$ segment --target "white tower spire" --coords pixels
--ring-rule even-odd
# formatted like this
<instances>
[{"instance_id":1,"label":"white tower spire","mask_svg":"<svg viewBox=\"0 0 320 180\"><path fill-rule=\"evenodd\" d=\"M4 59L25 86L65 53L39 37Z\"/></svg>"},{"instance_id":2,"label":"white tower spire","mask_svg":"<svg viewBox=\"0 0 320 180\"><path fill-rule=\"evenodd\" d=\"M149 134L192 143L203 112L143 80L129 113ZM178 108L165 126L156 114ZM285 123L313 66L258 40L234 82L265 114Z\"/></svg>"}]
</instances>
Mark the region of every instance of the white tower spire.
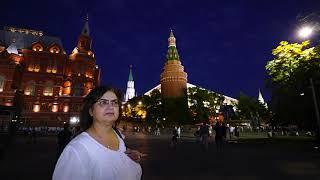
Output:
<instances>
[{"instance_id":1,"label":"white tower spire","mask_svg":"<svg viewBox=\"0 0 320 180\"><path fill-rule=\"evenodd\" d=\"M125 96L125 102L129 101L128 100L133 98L134 96L135 98L135 93L134 82L132 74L132 65L130 65L129 77L128 80L127 84L127 88Z\"/></svg>"},{"instance_id":2,"label":"white tower spire","mask_svg":"<svg viewBox=\"0 0 320 180\"><path fill-rule=\"evenodd\" d=\"M266 102L265 102L261 92L259 88L258 101L263 104L267 109L268 107Z\"/></svg>"}]
</instances>

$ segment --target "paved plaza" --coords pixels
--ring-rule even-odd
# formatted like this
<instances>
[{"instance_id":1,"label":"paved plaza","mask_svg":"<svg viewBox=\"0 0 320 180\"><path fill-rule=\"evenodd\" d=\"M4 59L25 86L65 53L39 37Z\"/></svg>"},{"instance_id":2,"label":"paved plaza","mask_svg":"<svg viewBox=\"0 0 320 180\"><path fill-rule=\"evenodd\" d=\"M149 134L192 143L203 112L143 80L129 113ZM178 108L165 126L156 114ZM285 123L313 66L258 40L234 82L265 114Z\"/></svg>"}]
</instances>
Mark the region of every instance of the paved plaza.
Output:
<instances>
[{"instance_id":1,"label":"paved plaza","mask_svg":"<svg viewBox=\"0 0 320 180\"><path fill-rule=\"evenodd\" d=\"M258 140L234 142L226 144L223 152L217 152L214 143L209 144L209 150L205 152L201 149L200 145L196 144L193 136L183 136L175 149L169 148L170 140L170 135L155 136L151 135L128 133L126 140L129 148L136 149L147 154L142 163L143 173L142 180L198 180L211 179L215 180L226 179L234 180L279 179L284 180L289 179L320 180L320 152L312 147L315 145L310 141L291 141L275 142L267 140ZM56 136L38 137L36 144L28 143L27 139L23 137L18 137L15 142L10 148L6 147L0 161L0 180L24 180L28 179L37 180L50 180L55 163L56 149Z\"/></svg>"}]
</instances>

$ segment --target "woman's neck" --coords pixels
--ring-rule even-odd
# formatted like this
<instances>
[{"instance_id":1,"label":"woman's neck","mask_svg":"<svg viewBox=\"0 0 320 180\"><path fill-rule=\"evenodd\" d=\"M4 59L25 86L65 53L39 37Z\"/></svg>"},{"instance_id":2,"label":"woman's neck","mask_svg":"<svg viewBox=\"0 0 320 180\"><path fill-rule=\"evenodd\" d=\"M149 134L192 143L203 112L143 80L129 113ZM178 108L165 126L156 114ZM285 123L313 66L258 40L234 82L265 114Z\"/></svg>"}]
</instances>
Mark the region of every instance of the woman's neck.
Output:
<instances>
[{"instance_id":1,"label":"woman's neck","mask_svg":"<svg viewBox=\"0 0 320 180\"><path fill-rule=\"evenodd\" d=\"M113 134L113 130L112 125L103 125L95 123L94 122L90 128L91 131L95 134L99 136L104 137L109 136L112 132Z\"/></svg>"}]
</instances>

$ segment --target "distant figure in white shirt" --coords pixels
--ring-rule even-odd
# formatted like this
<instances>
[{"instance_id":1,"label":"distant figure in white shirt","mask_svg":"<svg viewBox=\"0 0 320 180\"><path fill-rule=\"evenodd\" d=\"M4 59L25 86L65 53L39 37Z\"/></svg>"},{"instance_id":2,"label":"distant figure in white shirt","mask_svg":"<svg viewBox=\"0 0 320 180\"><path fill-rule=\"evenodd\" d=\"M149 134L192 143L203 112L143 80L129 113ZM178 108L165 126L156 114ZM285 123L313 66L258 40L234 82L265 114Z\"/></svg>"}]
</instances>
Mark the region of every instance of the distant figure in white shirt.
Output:
<instances>
[{"instance_id":1,"label":"distant figure in white shirt","mask_svg":"<svg viewBox=\"0 0 320 180\"><path fill-rule=\"evenodd\" d=\"M177 132L178 137L180 140L181 130L180 125L179 127L178 125Z\"/></svg>"},{"instance_id":2,"label":"distant figure in white shirt","mask_svg":"<svg viewBox=\"0 0 320 180\"><path fill-rule=\"evenodd\" d=\"M137 180L141 179L142 171L141 167L139 163L142 154L137 151L131 150L126 150L126 146L123 140L123 136L114 126L118 118L121 109L119 105L121 101L121 93L117 90L111 87L97 87L90 92L84 99L84 105L81 112L80 123L83 132L74 138L66 147L63 151L55 167L52 179L55 180Z\"/></svg>"}]
</instances>

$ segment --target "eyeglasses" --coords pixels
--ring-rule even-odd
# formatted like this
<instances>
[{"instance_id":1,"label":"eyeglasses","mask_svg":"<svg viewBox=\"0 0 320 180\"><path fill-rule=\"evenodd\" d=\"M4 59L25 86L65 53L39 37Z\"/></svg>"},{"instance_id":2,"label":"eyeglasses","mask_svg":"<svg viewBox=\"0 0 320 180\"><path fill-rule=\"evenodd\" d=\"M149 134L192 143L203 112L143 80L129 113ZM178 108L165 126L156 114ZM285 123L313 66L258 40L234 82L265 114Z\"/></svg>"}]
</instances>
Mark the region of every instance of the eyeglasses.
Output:
<instances>
[{"instance_id":1,"label":"eyeglasses","mask_svg":"<svg viewBox=\"0 0 320 180\"><path fill-rule=\"evenodd\" d=\"M113 107L118 107L119 105L119 103L117 99L111 100L103 99L99 99L96 101L99 106L102 107L106 107L107 105L111 105Z\"/></svg>"}]
</instances>

